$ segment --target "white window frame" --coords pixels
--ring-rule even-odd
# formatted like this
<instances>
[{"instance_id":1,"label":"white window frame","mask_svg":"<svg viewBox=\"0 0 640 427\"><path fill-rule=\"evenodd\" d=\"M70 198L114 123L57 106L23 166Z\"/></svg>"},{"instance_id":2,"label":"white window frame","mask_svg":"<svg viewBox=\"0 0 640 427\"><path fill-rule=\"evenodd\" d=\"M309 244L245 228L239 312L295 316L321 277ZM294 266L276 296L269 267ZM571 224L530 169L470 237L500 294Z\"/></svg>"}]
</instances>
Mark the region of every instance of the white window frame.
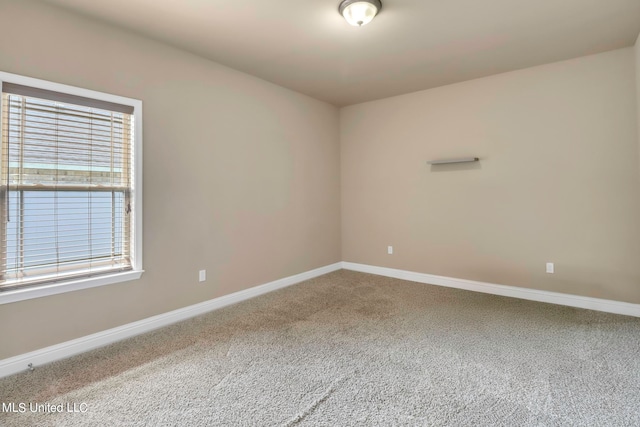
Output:
<instances>
[{"instance_id":1,"label":"white window frame","mask_svg":"<svg viewBox=\"0 0 640 427\"><path fill-rule=\"evenodd\" d=\"M142 101L138 100L77 87L52 82L13 74L0 71L0 86L4 82L17 84L104 101L130 106L134 108L133 118L134 128L134 161L132 167L133 178L132 183L134 207L132 253L132 270L88 278L72 279L53 283L0 291L0 305L74 291L139 279L144 271L142 264L142 217L142 198L142 147L143 143L142 134ZM0 120L0 136L2 133L2 124ZM0 118L2 111L2 105L0 105Z\"/></svg>"}]
</instances>

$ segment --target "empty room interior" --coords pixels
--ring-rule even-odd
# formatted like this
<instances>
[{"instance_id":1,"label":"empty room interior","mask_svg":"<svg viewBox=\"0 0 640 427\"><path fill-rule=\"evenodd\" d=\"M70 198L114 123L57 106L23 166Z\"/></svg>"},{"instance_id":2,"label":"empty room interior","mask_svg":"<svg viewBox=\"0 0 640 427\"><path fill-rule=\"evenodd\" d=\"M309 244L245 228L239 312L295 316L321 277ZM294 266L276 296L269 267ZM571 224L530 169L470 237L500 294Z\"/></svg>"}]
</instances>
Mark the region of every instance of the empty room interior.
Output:
<instances>
[{"instance_id":1,"label":"empty room interior","mask_svg":"<svg viewBox=\"0 0 640 427\"><path fill-rule=\"evenodd\" d=\"M0 81L2 85L0 179L0 425L301 426L640 425L640 1L356 0L0 0Z\"/></svg>"}]
</instances>

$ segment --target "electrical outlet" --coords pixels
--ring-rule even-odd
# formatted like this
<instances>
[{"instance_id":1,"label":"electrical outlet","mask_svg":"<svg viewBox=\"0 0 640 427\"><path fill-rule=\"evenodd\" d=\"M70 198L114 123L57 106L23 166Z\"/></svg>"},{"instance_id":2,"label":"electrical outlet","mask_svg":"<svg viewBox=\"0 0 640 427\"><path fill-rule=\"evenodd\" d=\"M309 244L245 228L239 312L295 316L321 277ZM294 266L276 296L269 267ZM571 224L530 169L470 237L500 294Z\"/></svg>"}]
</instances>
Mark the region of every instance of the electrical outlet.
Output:
<instances>
[{"instance_id":1,"label":"electrical outlet","mask_svg":"<svg viewBox=\"0 0 640 427\"><path fill-rule=\"evenodd\" d=\"M547 263L546 264L546 273L553 274L554 272L554 263L549 262Z\"/></svg>"},{"instance_id":2,"label":"electrical outlet","mask_svg":"<svg viewBox=\"0 0 640 427\"><path fill-rule=\"evenodd\" d=\"M388 254L393 254L393 246L388 246L388 249L387 250Z\"/></svg>"},{"instance_id":3,"label":"electrical outlet","mask_svg":"<svg viewBox=\"0 0 640 427\"><path fill-rule=\"evenodd\" d=\"M200 270L199 273L199 281L202 282L206 281L206 270Z\"/></svg>"}]
</instances>

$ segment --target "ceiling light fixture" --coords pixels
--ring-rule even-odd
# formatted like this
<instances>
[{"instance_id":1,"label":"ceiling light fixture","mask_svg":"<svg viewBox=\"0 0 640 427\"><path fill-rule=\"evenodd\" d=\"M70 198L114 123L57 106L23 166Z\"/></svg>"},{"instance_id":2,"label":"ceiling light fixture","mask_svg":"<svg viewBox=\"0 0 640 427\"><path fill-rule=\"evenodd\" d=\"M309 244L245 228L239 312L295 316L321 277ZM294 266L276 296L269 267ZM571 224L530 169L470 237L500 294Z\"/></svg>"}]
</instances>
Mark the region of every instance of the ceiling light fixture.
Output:
<instances>
[{"instance_id":1,"label":"ceiling light fixture","mask_svg":"<svg viewBox=\"0 0 640 427\"><path fill-rule=\"evenodd\" d=\"M357 26L362 26L368 23L378 14L382 7L382 4L380 0L342 0L339 6L339 11L340 13L350 25Z\"/></svg>"}]
</instances>

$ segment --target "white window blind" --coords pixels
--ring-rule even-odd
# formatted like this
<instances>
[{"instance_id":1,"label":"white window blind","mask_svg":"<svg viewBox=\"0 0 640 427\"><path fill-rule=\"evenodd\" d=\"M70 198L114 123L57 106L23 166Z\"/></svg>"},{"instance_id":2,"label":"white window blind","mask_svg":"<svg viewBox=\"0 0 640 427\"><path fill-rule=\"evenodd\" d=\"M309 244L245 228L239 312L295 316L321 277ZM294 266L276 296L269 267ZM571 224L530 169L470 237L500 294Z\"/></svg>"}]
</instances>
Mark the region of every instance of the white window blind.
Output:
<instances>
[{"instance_id":1,"label":"white window blind","mask_svg":"<svg viewBox=\"0 0 640 427\"><path fill-rule=\"evenodd\" d=\"M0 290L132 270L134 200L133 194L133 107L4 82L2 86L2 136L0 172L0 236L2 253L0 259Z\"/></svg>"}]
</instances>

